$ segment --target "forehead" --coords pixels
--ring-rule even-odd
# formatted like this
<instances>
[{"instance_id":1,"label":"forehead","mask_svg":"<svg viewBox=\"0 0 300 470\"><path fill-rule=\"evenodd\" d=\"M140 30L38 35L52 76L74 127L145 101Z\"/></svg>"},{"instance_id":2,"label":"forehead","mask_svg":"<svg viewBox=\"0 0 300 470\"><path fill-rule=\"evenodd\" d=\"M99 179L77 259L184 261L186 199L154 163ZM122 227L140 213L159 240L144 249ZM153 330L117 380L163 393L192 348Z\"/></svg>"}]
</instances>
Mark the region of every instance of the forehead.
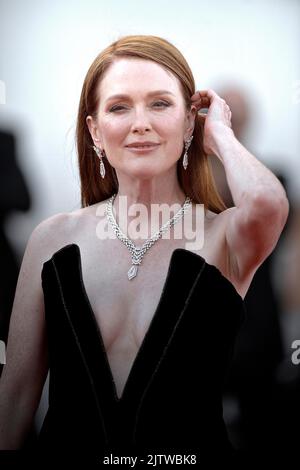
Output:
<instances>
[{"instance_id":1,"label":"forehead","mask_svg":"<svg viewBox=\"0 0 300 470\"><path fill-rule=\"evenodd\" d=\"M153 61L133 58L118 58L109 67L101 81L99 86L100 98L105 99L110 95L123 93L128 94L142 92L149 93L153 91L162 89L167 90L175 94L182 94L179 80L170 71Z\"/></svg>"}]
</instances>

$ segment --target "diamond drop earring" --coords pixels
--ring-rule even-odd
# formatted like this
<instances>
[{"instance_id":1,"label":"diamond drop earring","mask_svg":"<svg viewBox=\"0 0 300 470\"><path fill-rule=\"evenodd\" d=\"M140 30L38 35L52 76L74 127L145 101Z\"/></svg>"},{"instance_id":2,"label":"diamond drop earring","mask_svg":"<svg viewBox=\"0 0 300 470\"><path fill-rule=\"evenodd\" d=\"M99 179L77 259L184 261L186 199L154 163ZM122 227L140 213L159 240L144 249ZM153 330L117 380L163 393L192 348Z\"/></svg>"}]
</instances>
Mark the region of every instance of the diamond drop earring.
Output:
<instances>
[{"instance_id":1,"label":"diamond drop earring","mask_svg":"<svg viewBox=\"0 0 300 470\"><path fill-rule=\"evenodd\" d=\"M105 151L98 148L99 147L93 146L93 148L100 160L100 174L103 179L104 179L105 175L105 167L103 162L102 157L105 157Z\"/></svg>"},{"instance_id":2,"label":"diamond drop earring","mask_svg":"<svg viewBox=\"0 0 300 470\"><path fill-rule=\"evenodd\" d=\"M185 146L185 152L183 158L183 166L186 171L188 164L188 153L187 153L192 141L193 137L193 135L186 140L184 144Z\"/></svg>"}]
</instances>

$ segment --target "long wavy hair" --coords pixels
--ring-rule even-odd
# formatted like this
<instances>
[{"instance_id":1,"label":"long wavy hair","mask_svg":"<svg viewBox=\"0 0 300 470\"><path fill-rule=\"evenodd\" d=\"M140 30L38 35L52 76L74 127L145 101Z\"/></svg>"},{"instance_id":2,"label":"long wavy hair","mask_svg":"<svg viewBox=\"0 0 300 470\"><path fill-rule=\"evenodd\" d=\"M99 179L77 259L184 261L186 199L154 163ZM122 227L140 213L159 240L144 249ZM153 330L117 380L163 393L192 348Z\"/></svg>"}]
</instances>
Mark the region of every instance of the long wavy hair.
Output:
<instances>
[{"instance_id":1,"label":"long wavy hair","mask_svg":"<svg viewBox=\"0 0 300 470\"><path fill-rule=\"evenodd\" d=\"M179 79L187 109L191 107L191 97L195 92L195 81L191 70L186 60L177 48L166 40L159 37L148 35L131 35L120 38L104 49L95 59L89 69L85 78L81 94L79 106L76 133L81 189L81 206L85 207L106 199L118 191L118 181L115 169L105 160L106 175L104 179L100 179L99 168L99 160L93 151L93 141L86 122L87 115L96 117L99 99L98 92L100 82L108 68L119 57L131 57L154 61L169 71ZM189 158L188 167L185 171L182 164L183 152L177 163L177 175L179 183L184 193L196 203L204 204L205 208L218 213L226 208L217 190L208 160L208 158L203 149L203 134L204 120L203 116L197 115L195 121L192 143L188 152Z\"/></svg>"}]
</instances>

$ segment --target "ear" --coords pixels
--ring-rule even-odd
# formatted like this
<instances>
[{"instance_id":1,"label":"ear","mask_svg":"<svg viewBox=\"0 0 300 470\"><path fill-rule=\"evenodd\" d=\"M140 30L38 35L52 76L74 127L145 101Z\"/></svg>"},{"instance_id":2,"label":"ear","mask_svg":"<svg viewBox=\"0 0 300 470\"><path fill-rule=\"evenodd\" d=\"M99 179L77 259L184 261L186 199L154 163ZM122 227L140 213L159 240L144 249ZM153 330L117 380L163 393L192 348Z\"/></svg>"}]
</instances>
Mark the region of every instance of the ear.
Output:
<instances>
[{"instance_id":1,"label":"ear","mask_svg":"<svg viewBox=\"0 0 300 470\"><path fill-rule=\"evenodd\" d=\"M197 108L193 105L191 105L191 107L186 116L186 127L185 134L184 136L185 140L190 137L193 133L195 125L195 121L197 113Z\"/></svg>"},{"instance_id":2,"label":"ear","mask_svg":"<svg viewBox=\"0 0 300 470\"><path fill-rule=\"evenodd\" d=\"M89 115L86 119L86 123L87 125L95 146L100 147L101 145L101 137L99 129L97 123L93 117Z\"/></svg>"}]
</instances>

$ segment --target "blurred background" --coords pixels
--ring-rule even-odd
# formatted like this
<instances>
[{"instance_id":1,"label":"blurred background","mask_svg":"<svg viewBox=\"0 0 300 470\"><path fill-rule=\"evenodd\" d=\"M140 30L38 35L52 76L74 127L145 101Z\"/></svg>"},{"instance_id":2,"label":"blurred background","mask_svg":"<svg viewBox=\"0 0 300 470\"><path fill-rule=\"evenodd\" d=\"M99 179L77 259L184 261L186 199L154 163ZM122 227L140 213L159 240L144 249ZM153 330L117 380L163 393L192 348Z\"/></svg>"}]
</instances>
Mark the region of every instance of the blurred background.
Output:
<instances>
[{"instance_id":1,"label":"blurred background","mask_svg":"<svg viewBox=\"0 0 300 470\"><path fill-rule=\"evenodd\" d=\"M182 51L191 66L198 89L213 88L227 101L232 110L233 130L241 142L258 158L277 174L287 190L291 206L288 224L276 248L257 273L246 299L248 317L238 339L234 361L224 394L224 414L232 440L238 448L270 455L278 446L288 455L292 454L299 439L300 366L292 362L292 342L300 338L300 72L300 2L296 0L243 0L177 1L153 0L149 3L141 0L123 1L85 0L78 1L38 0L0 0L0 259L1 263L0 322L0 339L6 340L9 317L19 268L27 241L34 227L42 220L58 212L70 211L80 207L80 189L74 137L78 103L83 80L89 66L97 54L111 42L126 34L154 34L168 39ZM223 169L217 160L212 158L211 162L219 190L230 207L232 202ZM38 429L41 424L47 398L45 392L35 421Z\"/></svg>"}]
</instances>

